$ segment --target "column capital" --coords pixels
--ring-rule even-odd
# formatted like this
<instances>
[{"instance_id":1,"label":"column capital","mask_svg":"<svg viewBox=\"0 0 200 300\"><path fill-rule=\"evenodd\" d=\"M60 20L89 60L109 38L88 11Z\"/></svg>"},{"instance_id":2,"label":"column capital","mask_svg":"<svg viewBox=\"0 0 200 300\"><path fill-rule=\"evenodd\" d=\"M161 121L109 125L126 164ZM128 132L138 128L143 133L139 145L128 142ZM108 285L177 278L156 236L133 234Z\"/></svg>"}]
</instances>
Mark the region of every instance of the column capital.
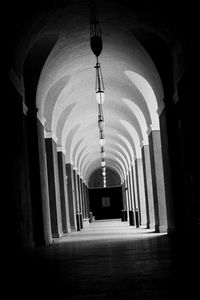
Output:
<instances>
[{"instance_id":1,"label":"column capital","mask_svg":"<svg viewBox=\"0 0 200 300\"><path fill-rule=\"evenodd\" d=\"M65 156L66 152L66 151L64 147L62 146L57 146L57 152L62 152Z\"/></svg>"},{"instance_id":2,"label":"column capital","mask_svg":"<svg viewBox=\"0 0 200 300\"><path fill-rule=\"evenodd\" d=\"M147 130L147 134L149 137L149 134L153 131L159 131L160 130L159 125L159 124L152 123L152 125L151 123Z\"/></svg>"},{"instance_id":3,"label":"column capital","mask_svg":"<svg viewBox=\"0 0 200 300\"><path fill-rule=\"evenodd\" d=\"M146 138L142 140L140 145L142 149L143 146L145 146L149 145L148 137L146 137Z\"/></svg>"},{"instance_id":4,"label":"column capital","mask_svg":"<svg viewBox=\"0 0 200 300\"><path fill-rule=\"evenodd\" d=\"M44 129L44 137L47 138L52 138L57 144L57 138L55 134L51 131L45 131Z\"/></svg>"},{"instance_id":5,"label":"column capital","mask_svg":"<svg viewBox=\"0 0 200 300\"><path fill-rule=\"evenodd\" d=\"M160 116L165 107L165 105L164 101L161 101L161 103L159 103L157 111L158 115Z\"/></svg>"},{"instance_id":6,"label":"column capital","mask_svg":"<svg viewBox=\"0 0 200 300\"><path fill-rule=\"evenodd\" d=\"M73 170L77 172L78 170L79 169L75 166L73 166Z\"/></svg>"},{"instance_id":7,"label":"column capital","mask_svg":"<svg viewBox=\"0 0 200 300\"><path fill-rule=\"evenodd\" d=\"M46 120L42 115L41 115L39 111L37 111L37 117L40 122L44 127Z\"/></svg>"}]
</instances>

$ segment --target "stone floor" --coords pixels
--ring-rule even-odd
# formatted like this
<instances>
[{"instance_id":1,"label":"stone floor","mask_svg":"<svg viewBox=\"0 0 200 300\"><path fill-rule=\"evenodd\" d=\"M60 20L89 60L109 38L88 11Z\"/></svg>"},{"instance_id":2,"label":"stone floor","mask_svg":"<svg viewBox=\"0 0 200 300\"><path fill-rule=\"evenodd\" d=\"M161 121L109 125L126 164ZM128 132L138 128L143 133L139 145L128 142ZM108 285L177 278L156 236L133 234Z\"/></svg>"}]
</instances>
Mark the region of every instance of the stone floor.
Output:
<instances>
[{"instance_id":1,"label":"stone floor","mask_svg":"<svg viewBox=\"0 0 200 300\"><path fill-rule=\"evenodd\" d=\"M159 234L147 229L130 227L127 222L122 222L119 220L103 220L93 222L80 232L73 232L58 240L48 247L38 249L33 253L24 254L18 261L15 266L10 272L10 288L8 292L13 292L16 298L23 299L28 299L33 298L42 299L67 299L76 300L81 299L88 300L92 299L96 300L103 299L118 299L122 300L131 299L141 300L146 299L159 300L168 299L181 299L185 296L191 299L197 299L196 292L198 291L199 277L199 271L197 265L199 254L196 243L196 239L187 236L179 238L171 237L165 234ZM195 274L196 268L198 272Z\"/></svg>"}]
</instances>

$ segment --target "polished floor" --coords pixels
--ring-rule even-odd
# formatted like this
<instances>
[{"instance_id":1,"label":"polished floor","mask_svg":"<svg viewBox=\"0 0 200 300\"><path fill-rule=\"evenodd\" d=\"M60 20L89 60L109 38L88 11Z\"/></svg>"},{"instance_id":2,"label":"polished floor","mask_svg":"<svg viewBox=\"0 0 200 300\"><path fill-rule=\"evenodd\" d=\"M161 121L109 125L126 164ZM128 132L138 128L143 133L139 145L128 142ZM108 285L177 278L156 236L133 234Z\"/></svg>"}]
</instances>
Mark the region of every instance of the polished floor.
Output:
<instances>
[{"instance_id":1,"label":"polished floor","mask_svg":"<svg viewBox=\"0 0 200 300\"><path fill-rule=\"evenodd\" d=\"M67 299L76 300L81 299L85 300L116 299L124 300L129 299L150 299L154 300L159 299L181 299L186 296L192 299L198 299L196 292L198 291L199 271L197 264L198 253L195 239L187 236L179 238L170 237L166 234L158 234L149 229L141 228L137 229L119 220L101 220L87 225L84 229L79 232L73 232L65 236L61 239L55 240L53 244L47 247L37 249L34 253L23 255L23 259L19 261L15 270L11 270L11 277L16 284L12 287L12 283L9 290L22 299L38 298L43 297L43 299ZM198 273L195 273L196 268Z\"/></svg>"}]
</instances>

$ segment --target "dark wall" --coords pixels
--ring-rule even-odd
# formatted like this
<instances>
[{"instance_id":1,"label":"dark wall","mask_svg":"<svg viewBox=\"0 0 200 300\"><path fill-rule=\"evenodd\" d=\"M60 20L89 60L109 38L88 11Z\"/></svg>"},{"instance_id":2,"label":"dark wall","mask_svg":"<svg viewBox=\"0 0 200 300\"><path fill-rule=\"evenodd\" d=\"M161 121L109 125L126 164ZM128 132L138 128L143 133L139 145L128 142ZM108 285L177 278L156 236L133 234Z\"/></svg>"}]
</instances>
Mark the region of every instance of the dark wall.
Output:
<instances>
[{"instance_id":1,"label":"dark wall","mask_svg":"<svg viewBox=\"0 0 200 300\"><path fill-rule=\"evenodd\" d=\"M2 209L2 216L5 217L4 224L6 229L4 233L8 234L8 231L12 236L12 248L17 250L32 247L34 244L32 226L32 215L30 191L29 170L27 148L25 121L25 116L23 113L22 102L21 97L11 83L8 88L12 101L12 105L9 110L9 122L5 122L7 131L6 143L7 149L6 147L7 152L5 157L7 157L6 164L5 173L2 173L3 177L5 176L6 182L5 188L5 193L2 191L6 205L5 209Z\"/></svg>"},{"instance_id":2,"label":"dark wall","mask_svg":"<svg viewBox=\"0 0 200 300\"><path fill-rule=\"evenodd\" d=\"M95 217L96 220L103 219L121 218L121 210L123 209L122 196L122 187L115 187L111 188L89 189L89 195L90 209ZM109 200L110 202L110 206L106 207L104 207L102 201L104 201L105 201L104 205L108 204ZM102 198L106 198L108 197L109 198L108 203L106 199L102 200Z\"/></svg>"}]
</instances>

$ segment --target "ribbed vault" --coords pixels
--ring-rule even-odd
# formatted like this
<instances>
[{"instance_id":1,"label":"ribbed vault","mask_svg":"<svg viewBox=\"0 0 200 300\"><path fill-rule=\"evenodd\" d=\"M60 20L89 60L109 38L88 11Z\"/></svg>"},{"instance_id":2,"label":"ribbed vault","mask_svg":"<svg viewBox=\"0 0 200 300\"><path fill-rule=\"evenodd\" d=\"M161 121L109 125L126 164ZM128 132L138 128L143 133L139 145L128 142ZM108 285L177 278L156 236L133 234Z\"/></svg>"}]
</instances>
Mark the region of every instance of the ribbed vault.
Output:
<instances>
[{"instance_id":1,"label":"ribbed vault","mask_svg":"<svg viewBox=\"0 0 200 300\"><path fill-rule=\"evenodd\" d=\"M62 147L67 163L71 163L78 171L84 181L95 183L91 179L100 167L100 147L98 137L97 112L97 104L95 96L95 58L90 48L89 39L89 10L88 5L90 1L74 1L62 12L63 18L55 25L55 30L59 31L60 35L45 63L38 84L36 104L38 109L38 114L44 121L46 132L50 132L57 141L57 145ZM151 58L133 34L131 28L133 21L131 13L123 12L120 2L111 8L111 4L106 1L98 1L102 29L103 49L99 59L102 69L105 87L105 101L103 105L105 120L105 139L106 167L119 177L122 183L129 167L135 159L141 157L141 143L148 143L147 130L150 126L159 130L159 121L157 111L163 100L163 92L160 78Z\"/></svg>"}]
</instances>

